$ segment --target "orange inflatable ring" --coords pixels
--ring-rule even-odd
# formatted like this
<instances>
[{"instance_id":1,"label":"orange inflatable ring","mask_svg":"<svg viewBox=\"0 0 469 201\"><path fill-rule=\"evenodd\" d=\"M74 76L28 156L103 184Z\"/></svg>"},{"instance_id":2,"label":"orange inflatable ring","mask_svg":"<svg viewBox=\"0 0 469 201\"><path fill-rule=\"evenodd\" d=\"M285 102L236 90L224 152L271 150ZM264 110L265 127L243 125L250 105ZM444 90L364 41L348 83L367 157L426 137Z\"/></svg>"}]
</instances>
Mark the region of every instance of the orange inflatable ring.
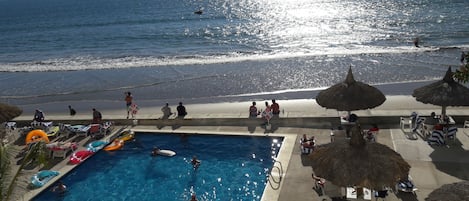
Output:
<instances>
[{"instance_id":1,"label":"orange inflatable ring","mask_svg":"<svg viewBox=\"0 0 469 201\"><path fill-rule=\"evenodd\" d=\"M37 129L35 130L33 130L28 133L25 140L26 144L30 144L29 143L38 141L42 140L48 143L50 142L48 138L47 133L46 134L43 130Z\"/></svg>"}]
</instances>

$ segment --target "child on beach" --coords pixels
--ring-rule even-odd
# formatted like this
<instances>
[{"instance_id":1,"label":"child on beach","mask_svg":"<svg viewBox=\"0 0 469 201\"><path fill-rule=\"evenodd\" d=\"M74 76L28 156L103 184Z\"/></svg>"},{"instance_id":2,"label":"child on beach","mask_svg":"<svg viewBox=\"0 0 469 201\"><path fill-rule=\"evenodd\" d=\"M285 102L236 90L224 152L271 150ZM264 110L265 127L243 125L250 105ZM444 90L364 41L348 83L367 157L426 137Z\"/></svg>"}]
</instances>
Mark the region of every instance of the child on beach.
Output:
<instances>
[{"instance_id":1,"label":"child on beach","mask_svg":"<svg viewBox=\"0 0 469 201\"><path fill-rule=\"evenodd\" d=\"M138 112L139 108L135 103L132 103L130 107L130 111L132 119L136 119L135 118Z\"/></svg>"},{"instance_id":2,"label":"child on beach","mask_svg":"<svg viewBox=\"0 0 469 201\"><path fill-rule=\"evenodd\" d=\"M266 108L265 109L262 113L262 118L266 119L265 120L265 123L266 125L270 123L269 122L273 115L272 114L272 110L267 101L265 103Z\"/></svg>"}]
</instances>

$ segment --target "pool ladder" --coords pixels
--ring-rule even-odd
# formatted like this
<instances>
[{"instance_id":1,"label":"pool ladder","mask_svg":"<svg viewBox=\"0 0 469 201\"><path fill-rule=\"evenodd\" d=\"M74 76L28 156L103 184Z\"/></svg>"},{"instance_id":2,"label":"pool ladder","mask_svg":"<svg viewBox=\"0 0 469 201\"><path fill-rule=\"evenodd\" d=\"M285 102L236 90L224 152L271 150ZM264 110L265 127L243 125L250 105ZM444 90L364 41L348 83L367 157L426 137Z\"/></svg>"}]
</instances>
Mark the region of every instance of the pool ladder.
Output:
<instances>
[{"instance_id":1,"label":"pool ladder","mask_svg":"<svg viewBox=\"0 0 469 201\"><path fill-rule=\"evenodd\" d=\"M267 182L268 182L272 189L277 190L280 188L280 184L282 180L283 174L284 172L282 163L280 161L274 160L274 163L272 168L270 172L267 176ZM275 171L277 172L274 172Z\"/></svg>"}]
</instances>

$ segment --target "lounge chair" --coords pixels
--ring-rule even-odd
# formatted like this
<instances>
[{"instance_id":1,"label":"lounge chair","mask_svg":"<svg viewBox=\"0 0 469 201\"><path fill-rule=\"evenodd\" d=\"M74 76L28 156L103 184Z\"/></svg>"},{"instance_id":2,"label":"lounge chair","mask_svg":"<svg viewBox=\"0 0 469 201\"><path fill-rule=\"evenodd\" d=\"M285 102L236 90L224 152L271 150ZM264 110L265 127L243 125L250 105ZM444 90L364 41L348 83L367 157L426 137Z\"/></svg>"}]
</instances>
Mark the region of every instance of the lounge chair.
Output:
<instances>
[{"instance_id":1,"label":"lounge chair","mask_svg":"<svg viewBox=\"0 0 469 201\"><path fill-rule=\"evenodd\" d=\"M105 134L108 134L113 130L114 126L114 122L105 122L101 124L103 131L104 129Z\"/></svg>"},{"instance_id":2,"label":"lounge chair","mask_svg":"<svg viewBox=\"0 0 469 201\"><path fill-rule=\"evenodd\" d=\"M71 125L73 126L69 126L69 130L70 129L72 133L74 133L78 136L82 136L86 137L88 134L89 128L90 130L90 125Z\"/></svg>"},{"instance_id":3,"label":"lounge chair","mask_svg":"<svg viewBox=\"0 0 469 201\"><path fill-rule=\"evenodd\" d=\"M5 122L4 125L5 129L10 130L15 130L16 128L17 123L15 122Z\"/></svg>"},{"instance_id":4,"label":"lounge chair","mask_svg":"<svg viewBox=\"0 0 469 201\"><path fill-rule=\"evenodd\" d=\"M36 128L34 129L38 129L47 130L48 127L52 126L53 122L52 121L48 122L44 122L32 121L31 123L31 127Z\"/></svg>"},{"instance_id":5,"label":"lounge chair","mask_svg":"<svg viewBox=\"0 0 469 201\"><path fill-rule=\"evenodd\" d=\"M52 151L51 156L53 158L57 157L64 158L65 158L68 152L70 151L72 152L76 150L77 148L77 143L73 142L53 142L55 143L50 143L45 146Z\"/></svg>"},{"instance_id":6,"label":"lounge chair","mask_svg":"<svg viewBox=\"0 0 469 201\"><path fill-rule=\"evenodd\" d=\"M16 128L16 122L5 122L4 125L5 132L6 136L4 137L3 142L4 143L6 144L15 140L15 133L13 132Z\"/></svg>"},{"instance_id":7,"label":"lounge chair","mask_svg":"<svg viewBox=\"0 0 469 201\"><path fill-rule=\"evenodd\" d=\"M445 141L443 131L439 130L434 130L431 135L428 139L429 140L427 140L430 145L444 145L445 143Z\"/></svg>"},{"instance_id":8,"label":"lounge chair","mask_svg":"<svg viewBox=\"0 0 469 201\"><path fill-rule=\"evenodd\" d=\"M405 179L398 181L396 185L397 193L403 192L407 193L411 193L416 194L417 189L412 180L412 177L409 175L407 179Z\"/></svg>"},{"instance_id":9,"label":"lounge chair","mask_svg":"<svg viewBox=\"0 0 469 201\"><path fill-rule=\"evenodd\" d=\"M446 138L447 139L452 139L454 142L456 139L456 134L458 130L457 127L451 126L453 127L449 127L447 131Z\"/></svg>"},{"instance_id":10,"label":"lounge chair","mask_svg":"<svg viewBox=\"0 0 469 201\"><path fill-rule=\"evenodd\" d=\"M88 134L94 138L102 138L106 133L105 128L100 124L91 124L89 130L88 129Z\"/></svg>"},{"instance_id":11,"label":"lounge chair","mask_svg":"<svg viewBox=\"0 0 469 201\"><path fill-rule=\"evenodd\" d=\"M375 191L375 195L374 195L377 201L379 199L377 198L382 198L384 200L388 195L388 190L384 189L386 190Z\"/></svg>"},{"instance_id":12,"label":"lounge chair","mask_svg":"<svg viewBox=\"0 0 469 201\"><path fill-rule=\"evenodd\" d=\"M425 121L425 117L420 117L418 114L415 118L415 124L413 129L413 133L414 132L422 128Z\"/></svg>"},{"instance_id":13,"label":"lounge chair","mask_svg":"<svg viewBox=\"0 0 469 201\"><path fill-rule=\"evenodd\" d=\"M72 135L72 131L70 127L72 125L68 124L59 123L58 125L59 127L60 136L64 137L68 139L70 135L71 133Z\"/></svg>"}]
</instances>

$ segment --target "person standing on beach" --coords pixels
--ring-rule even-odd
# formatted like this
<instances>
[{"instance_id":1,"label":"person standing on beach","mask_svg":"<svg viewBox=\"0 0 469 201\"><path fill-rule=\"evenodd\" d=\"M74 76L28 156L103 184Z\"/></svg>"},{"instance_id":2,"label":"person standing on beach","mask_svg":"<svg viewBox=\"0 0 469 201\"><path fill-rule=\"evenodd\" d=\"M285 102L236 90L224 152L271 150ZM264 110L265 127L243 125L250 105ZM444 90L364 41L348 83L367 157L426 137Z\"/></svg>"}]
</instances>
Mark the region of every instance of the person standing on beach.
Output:
<instances>
[{"instance_id":1,"label":"person standing on beach","mask_svg":"<svg viewBox=\"0 0 469 201\"><path fill-rule=\"evenodd\" d=\"M277 118L279 117L280 112L280 108L278 102L277 104L275 99L272 99L272 103L271 107L273 116Z\"/></svg>"},{"instance_id":2,"label":"person standing on beach","mask_svg":"<svg viewBox=\"0 0 469 201\"><path fill-rule=\"evenodd\" d=\"M70 105L68 106L71 117L72 116L76 115L76 110L71 107L73 106Z\"/></svg>"},{"instance_id":3,"label":"person standing on beach","mask_svg":"<svg viewBox=\"0 0 469 201\"><path fill-rule=\"evenodd\" d=\"M127 118L128 120L129 116L133 99L133 97L131 93L132 92L126 92L125 95L126 93L125 99L127 110Z\"/></svg>"},{"instance_id":4,"label":"person standing on beach","mask_svg":"<svg viewBox=\"0 0 469 201\"><path fill-rule=\"evenodd\" d=\"M420 46L419 45L420 41L419 37L416 37L413 41L415 47L419 48Z\"/></svg>"},{"instance_id":5,"label":"person standing on beach","mask_svg":"<svg viewBox=\"0 0 469 201\"><path fill-rule=\"evenodd\" d=\"M186 109L182 102L179 102L179 106L177 106L178 117L183 117L187 115Z\"/></svg>"},{"instance_id":6,"label":"person standing on beach","mask_svg":"<svg viewBox=\"0 0 469 201\"><path fill-rule=\"evenodd\" d=\"M92 123L95 124L100 124L102 120L102 115L99 111L94 108L92 109L93 113L93 118Z\"/></svg>"}]
</instances>

